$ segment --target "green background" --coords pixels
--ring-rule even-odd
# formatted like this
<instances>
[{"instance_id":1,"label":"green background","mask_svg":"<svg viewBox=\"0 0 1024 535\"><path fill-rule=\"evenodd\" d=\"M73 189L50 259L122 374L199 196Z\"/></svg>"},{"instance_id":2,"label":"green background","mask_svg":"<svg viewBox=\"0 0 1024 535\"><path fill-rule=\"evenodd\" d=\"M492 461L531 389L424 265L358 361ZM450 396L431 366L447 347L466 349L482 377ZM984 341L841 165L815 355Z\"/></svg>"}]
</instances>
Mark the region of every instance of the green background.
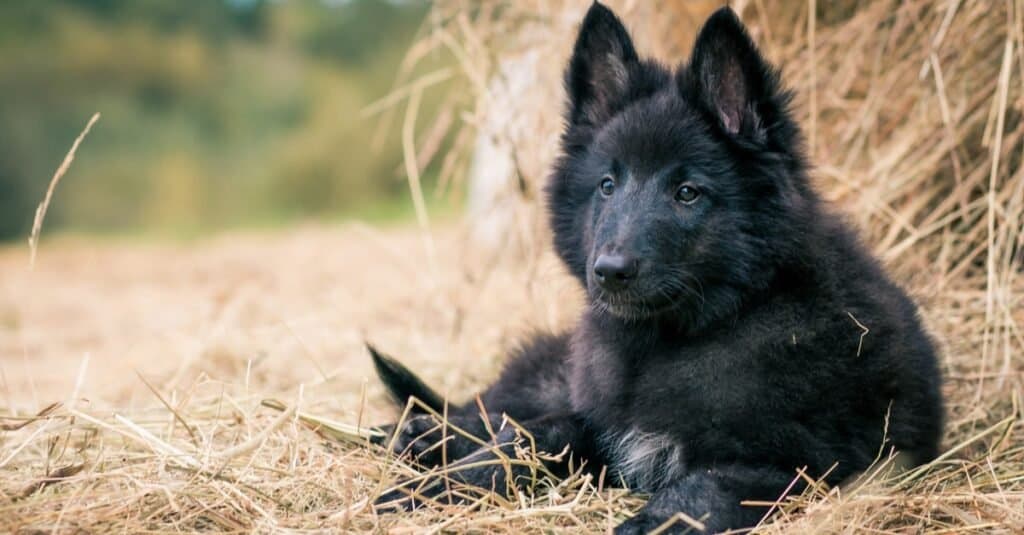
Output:
<instances>
[{"instance_id":1,"label":"green background","mask_svg":"<svg viewBox=\"0 0 1024 535\"><path fill-rule=\"evenodd\" d=\"M422 1L349 0L97 0L83 1L34 0L0 2L0 240L27 238L35 208L68 148L94 112L102 115L57 191L45 224L45 231L193 235L223 228L278 225L301 219L386 218L407 217L411 210L401 154L399 112L390 125L360 111L393 89L402 57L421 34L429 4ZM423 115L429 116L444 89L439 86L425 96ZM424 73L445 63L444 57L429 57L416 68ZM424 172L428 188L435 169Z\"/></svg>"}]
</instances>

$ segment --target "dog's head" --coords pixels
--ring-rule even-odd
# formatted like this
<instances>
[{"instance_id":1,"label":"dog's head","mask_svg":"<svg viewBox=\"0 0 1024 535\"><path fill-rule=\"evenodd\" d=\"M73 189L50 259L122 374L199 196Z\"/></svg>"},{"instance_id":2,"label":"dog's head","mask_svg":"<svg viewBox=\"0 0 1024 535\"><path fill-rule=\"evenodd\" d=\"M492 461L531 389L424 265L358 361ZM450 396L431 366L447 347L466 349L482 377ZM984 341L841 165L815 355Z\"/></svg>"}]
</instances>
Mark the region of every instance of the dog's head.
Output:
<instances>
[{"instance_id":1,"label":"dog's head","mask_svg":"<svg viewBox=\"0 0 1024 535\"><path fill-rule=\"evenodd\" d=\"M565 77L568 101L561 156L546 190L557 252L586 288L594 308L628 320L671 314L689 317L716 315L736 306L750 289L767 285L778 265L791 257L801 229L800 216L816 202L806 182L799 132L788 111L789 94L781 89L776 71L763 59L741 22L729 8L722 8L710 17L698 35L690 61L674 70L640 59L624 26L610 10L595 2L583 21Z\"/></svg>"}]
</instances>

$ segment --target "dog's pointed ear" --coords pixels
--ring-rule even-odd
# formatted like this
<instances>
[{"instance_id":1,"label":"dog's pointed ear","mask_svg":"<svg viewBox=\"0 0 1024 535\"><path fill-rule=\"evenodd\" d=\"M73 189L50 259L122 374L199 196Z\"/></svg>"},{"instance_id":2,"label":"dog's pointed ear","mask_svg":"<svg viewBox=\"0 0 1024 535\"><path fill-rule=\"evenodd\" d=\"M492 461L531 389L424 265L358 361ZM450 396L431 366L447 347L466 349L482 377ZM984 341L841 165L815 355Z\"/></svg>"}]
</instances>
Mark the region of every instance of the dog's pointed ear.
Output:
<instances>
[{"instance_id":1,"label":"dog's pointed ear","mask_svg":"<svg viewBox=\"0 0 1024 535\"><path fill-rule=\"evenodd\" d=\"M639 65L639 59L627 30L611 10L595 1L588 11L582 23L565 77L566 88L569 96L569 121L573 124L587 123L597 124L610 118L621 105L629 90L631 76Z\"/></svg>"},{"instance_id":2,"label":"dog's pointed ear","mask_svg":"<svg viewBox=\"0 0 1024 535\"><path fill-rule=\"evenodd\" d=\"M779 92L778 74L763 58L737 15L728 7L723 7L710 16L700 31L695 43L688 68L684 72L680 83L684 96L698 102L727 134L752 138L756 141L764 141L767 129L783 110L787 97Z\"/></svg>"}]
</instances>

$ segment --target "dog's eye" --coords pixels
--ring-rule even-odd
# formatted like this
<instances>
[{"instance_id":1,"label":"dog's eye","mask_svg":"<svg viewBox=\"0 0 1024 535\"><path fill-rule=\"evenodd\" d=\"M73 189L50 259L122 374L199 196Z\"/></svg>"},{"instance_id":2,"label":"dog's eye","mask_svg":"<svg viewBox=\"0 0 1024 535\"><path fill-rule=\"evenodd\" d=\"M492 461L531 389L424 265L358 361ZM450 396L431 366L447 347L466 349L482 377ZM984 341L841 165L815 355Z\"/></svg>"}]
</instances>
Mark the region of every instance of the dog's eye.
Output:
<instances>
[{"instance_id":1,"label":"dog's eye","mask_svg":"<svg viewBox=\"0 0 1024 535\"><path fill-rule=\"evenodd\" d=\"M599 184L599 188L601 192L604 196L610 196L614 191L615 187L615 183L610 175L605 175Z\"/></svg>"},{"instance_id":2,"label":"dog's eye","mask_svg":"<svg viewBox=\"0 0 1024 535\"><path fill-rule=\"evenodd\" d=\"M700 195L700 191L696 188L690 185L682 185L677 191L675 195L675 200L688 204L694 202Z\"/></svg>"}]
</instances>

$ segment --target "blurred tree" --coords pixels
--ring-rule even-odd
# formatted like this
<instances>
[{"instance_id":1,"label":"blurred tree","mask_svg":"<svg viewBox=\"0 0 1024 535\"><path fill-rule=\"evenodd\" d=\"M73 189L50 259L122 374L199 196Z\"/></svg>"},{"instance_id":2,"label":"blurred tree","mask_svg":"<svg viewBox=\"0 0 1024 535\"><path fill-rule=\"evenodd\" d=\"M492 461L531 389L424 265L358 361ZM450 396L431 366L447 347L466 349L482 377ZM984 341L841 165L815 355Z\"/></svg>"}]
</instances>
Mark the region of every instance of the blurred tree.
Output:
<instances>
[{"instance_id":1,"label":"blurred tree","mask_svg":"<svg viewBox=\"0 0 1024 535\"><path fill-rule=\"evenodd\" d=\"M34 0L30 2L0 2L0 190L0 239L25 237L47 181L90 114L101 111L103 118L83 145L52 206L47 228L130 231L149 228L169 230L202 229L303 217L329 216L370 203L390 201L405 193L397 170L402 157L397 139L391 139L375 153L369 145L374 122L360 118L360 109L388 92L401 59L429 7L426 2L366 0L300 1L229 0Z\"/></svg>"}]
</instances>

